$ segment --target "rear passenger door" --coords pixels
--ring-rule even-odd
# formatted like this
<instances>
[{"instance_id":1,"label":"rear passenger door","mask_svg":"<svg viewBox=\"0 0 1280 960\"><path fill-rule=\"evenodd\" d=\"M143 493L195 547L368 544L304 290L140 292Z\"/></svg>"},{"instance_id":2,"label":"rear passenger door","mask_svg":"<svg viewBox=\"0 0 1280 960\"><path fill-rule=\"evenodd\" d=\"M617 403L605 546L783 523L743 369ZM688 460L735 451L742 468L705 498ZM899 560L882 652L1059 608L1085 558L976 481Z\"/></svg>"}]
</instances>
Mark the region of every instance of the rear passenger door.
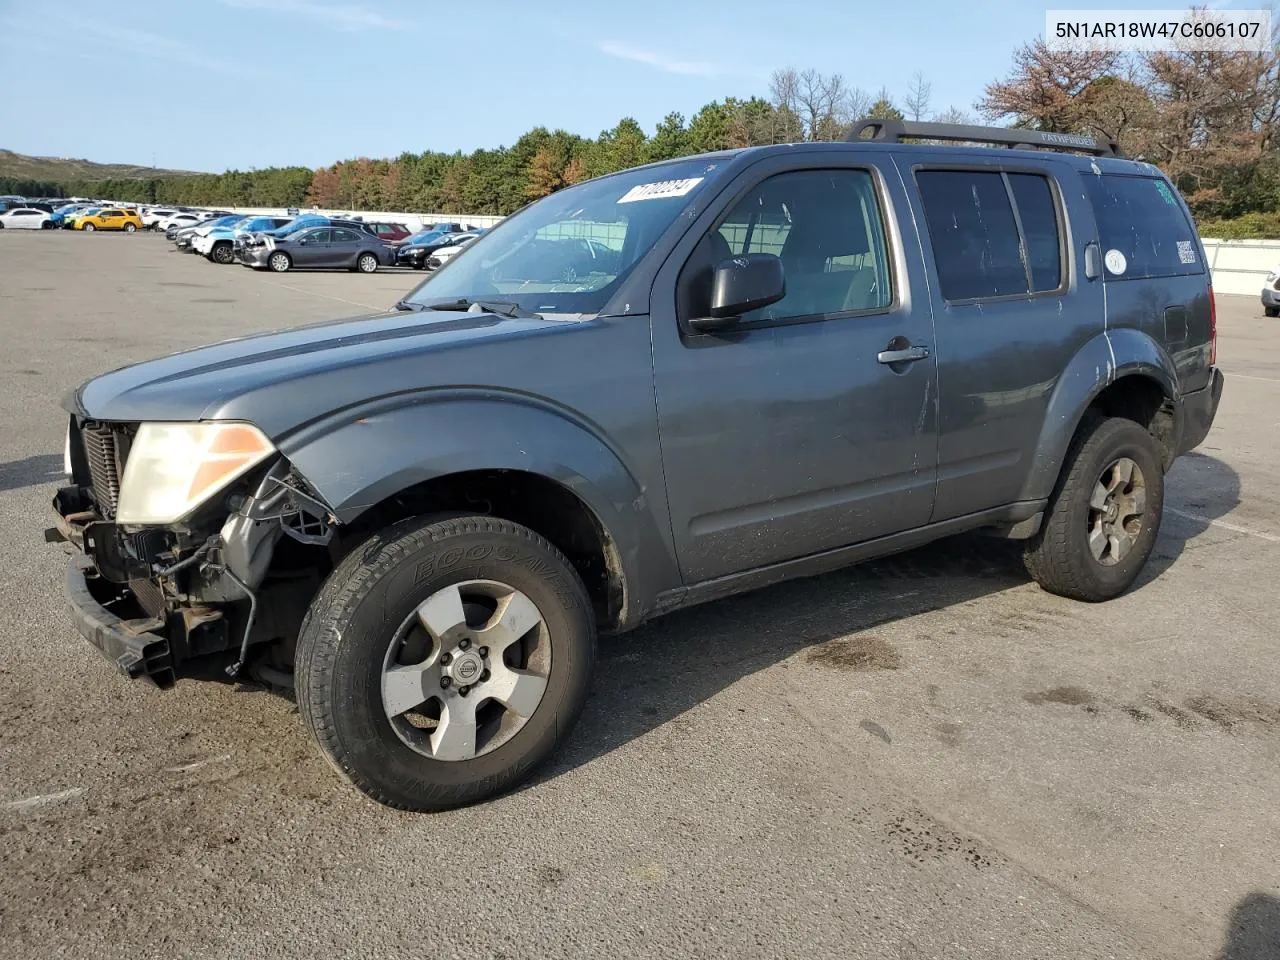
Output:
<instances>
[{"instance_id":1,"label":"rear passenger door","mask_svg":"<svg viewBox=\"0 0 1280 960\"><path fill-rule=\"evenodd\" d=\"M363 236L354 229L335 227L332 231L331 259L330 266L353 266L360 251L367 245L372 245L372 237Z\"/></svg>"},{"instance_id":2,"label":"rear passenger door","mask_svg":"<svg viewBox=\"0 0 1280 960\"><path fill-rule=\"evenodd\" d=\"M940 393L937 497L932 519L937 522L1009 504L1022 499L1052 392L1068 363L1090 338L1102 335L1104 327L1102 284L1083 275L1083 247L1096 236L1092 213L1081 194L1079 175L1069 163L1051 158L957 166L951 154L899 154L903 177L915 185L912 202L920 206L916 221L923 226L922 251L930 266Z\"/></svg>"}]
</instances>

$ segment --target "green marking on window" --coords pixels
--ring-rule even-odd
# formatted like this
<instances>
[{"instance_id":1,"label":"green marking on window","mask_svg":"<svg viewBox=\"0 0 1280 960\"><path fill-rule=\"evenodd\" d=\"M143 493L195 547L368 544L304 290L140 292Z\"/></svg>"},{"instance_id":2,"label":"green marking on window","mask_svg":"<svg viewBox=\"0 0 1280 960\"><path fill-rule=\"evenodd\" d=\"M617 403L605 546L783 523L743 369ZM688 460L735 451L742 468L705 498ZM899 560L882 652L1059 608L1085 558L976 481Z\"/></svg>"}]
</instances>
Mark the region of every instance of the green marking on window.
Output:
<instances>
[{"instance_id":1,"label":"green marking on window","mask_svg":"<svg viewBox=\"0 0 1280 960\"><path fill-rule=\"evenodd\" d=\"M1163 180L1155 180L1155 185L1157 190L1168 205L1172 206L1176 206L1176 201L1174 196L1168 185Z\"/></svg>"}]
</instances>

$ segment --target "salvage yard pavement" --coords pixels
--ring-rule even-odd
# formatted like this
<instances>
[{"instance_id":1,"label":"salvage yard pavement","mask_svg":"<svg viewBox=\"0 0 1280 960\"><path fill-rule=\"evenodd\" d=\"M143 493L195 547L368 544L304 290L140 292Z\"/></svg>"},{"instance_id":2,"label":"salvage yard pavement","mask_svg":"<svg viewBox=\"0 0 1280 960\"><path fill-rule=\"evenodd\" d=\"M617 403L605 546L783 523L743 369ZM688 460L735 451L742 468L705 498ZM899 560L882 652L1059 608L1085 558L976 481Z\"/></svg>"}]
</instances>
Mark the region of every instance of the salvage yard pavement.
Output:
<instances>
[{"instance_id":1,"label":"salvage yard pavement","mask_svg":"<svg viewBox=\"0 0 1280 960\"><path fill-rule=\"evenodd\" d=\"M1264 319L1256 298L1219 297L1220 360L1228 382L1209 440L1171 473L1161 538L1137 588L1115 602L1090 606L1047 595L1026 578L1008 544L974 537L685 611L604 641L591 701L567 748L528 786L490 803L441 815L411 815L378 807L336 779L305 736L291 700L253 687L185 682L165 693L125 681L72 630L61 595L65 556L40 538L62 466L62 394L94 373L200 343L390 306L422 278L413 273L265 275L172 253L156 236L0 233L0 752L0 957L679 957L1218 957L1247 960L1280 957L1280 590L1280 322Z\"/></svg>"}]
</instances>

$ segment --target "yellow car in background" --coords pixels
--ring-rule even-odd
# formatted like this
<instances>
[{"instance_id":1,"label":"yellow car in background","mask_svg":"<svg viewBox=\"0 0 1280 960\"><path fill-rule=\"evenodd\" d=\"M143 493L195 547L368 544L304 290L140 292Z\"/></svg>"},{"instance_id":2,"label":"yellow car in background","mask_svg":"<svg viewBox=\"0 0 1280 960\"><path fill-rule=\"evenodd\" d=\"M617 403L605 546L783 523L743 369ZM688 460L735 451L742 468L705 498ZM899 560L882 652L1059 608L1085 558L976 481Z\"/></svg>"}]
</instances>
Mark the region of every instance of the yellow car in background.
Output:
<instances>
[{"instance_id":1,"label":"yellow car in background","mask_svg":"<svg viewBox=\"0 0 1280 960\"><path fill-rule=\"evenodd\" d=\"M102 230L121 230L127 232L134 232L143 228L143 223L137 211L132 209L112 208L105 208L94 214L78 217L75 223L75 229L87 231Z\"/></svg>"}]
</instances>

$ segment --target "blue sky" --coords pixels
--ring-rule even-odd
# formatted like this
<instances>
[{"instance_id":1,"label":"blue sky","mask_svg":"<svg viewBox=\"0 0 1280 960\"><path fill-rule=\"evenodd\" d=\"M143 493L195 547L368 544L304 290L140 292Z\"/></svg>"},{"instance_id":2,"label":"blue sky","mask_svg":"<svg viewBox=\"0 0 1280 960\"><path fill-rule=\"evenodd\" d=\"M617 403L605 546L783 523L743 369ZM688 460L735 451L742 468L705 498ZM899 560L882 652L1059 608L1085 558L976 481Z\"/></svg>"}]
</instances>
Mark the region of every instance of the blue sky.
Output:
<instances>
[{"instance_id":1,"label":"blue sky","mask_svg":"<svg viewBox=\"0 0 1280 960\"><path fill-rule=\"evenodd\" d=\"M0 1L0 28L7 40L0 68L0 146L20 152L211 171L293 164L318 166L354 156L389 157L407 151L472 149L510 143L531 126L559 127L591 137L630 114L649 131L671 109L691 116L703 103L726 96L767 95L770 72L785 65L840 73L871 94L883 86L900 99L916 69L932 79L934 108L971 108L986 83L1007 73L1015 46L1043 33L1046 5L1000 0L977 5L944 0L877 4L770 0L648 0L644 4L567 0L539 3L496 0L131 0L125 4L84 0ZM1079 0L1058 6L1099 6ZM1126 0L1126 9L1149 5Z\"/></svg>"}]
</instances>

